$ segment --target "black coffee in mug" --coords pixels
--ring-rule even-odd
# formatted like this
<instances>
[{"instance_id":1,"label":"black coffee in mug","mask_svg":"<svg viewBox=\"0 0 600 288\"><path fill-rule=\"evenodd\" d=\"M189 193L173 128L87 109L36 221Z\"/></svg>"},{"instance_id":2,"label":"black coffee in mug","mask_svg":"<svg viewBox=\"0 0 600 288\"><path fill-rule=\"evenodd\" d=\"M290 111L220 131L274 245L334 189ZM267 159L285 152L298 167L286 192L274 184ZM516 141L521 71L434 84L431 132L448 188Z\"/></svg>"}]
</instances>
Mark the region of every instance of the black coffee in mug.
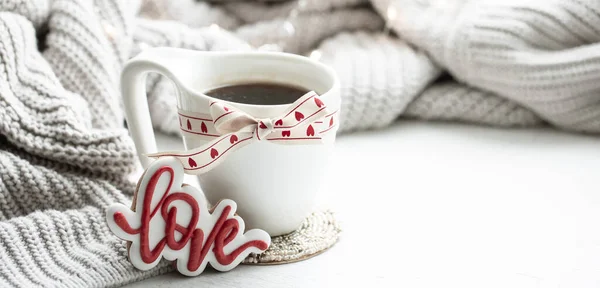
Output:
<instances>
[{"instance_id":1,"label":"black coffee in mug","mask_svg":"<svg viewBox=\"0 0 600 288\"><path fill-rule=\"evenodd\" d=\"M235 84L216 88L203 93L214 98L237 103L261 105L271 105L288 104L292 103L310 91L302 87L271 83L246 83L242 84Z\"/></svg>"}]
</instances>

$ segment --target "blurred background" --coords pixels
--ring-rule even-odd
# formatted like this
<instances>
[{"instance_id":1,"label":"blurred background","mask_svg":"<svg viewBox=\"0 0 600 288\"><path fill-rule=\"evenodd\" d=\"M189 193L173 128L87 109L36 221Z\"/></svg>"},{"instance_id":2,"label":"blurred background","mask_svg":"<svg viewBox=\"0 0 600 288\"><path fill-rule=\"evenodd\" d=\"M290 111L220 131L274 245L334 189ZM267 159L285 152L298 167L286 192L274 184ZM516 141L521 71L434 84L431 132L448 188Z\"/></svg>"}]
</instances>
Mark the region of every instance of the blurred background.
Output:
<instances>
[{"instance_id":1,"label":"blurred background","mask_svg":"<svg viewBox=\"0 0 600 288\"><path fill-rule=\"evenodd\" d=\"M204 50L253 49L294 53L309 56L333 67L341 78L343 100L341 133L383 127L400 117L427 120L457 121L504 127L519 127L549 125L562 130L590 133L600 132L600 45L600 4L594 0L541 0L519 1L491 0L479 1L457 0L287 0L264 1L225 0L205 1L180 0L172 1L149 0L140 2L133 37L137 49L162 45ZM172 109L172 97L165 97L163 79L153 78L149 100L157 112L153 114L159 129L177 131Z\"/></svg>"},{"instance_id":2,"label":"blurred background","mask_svg":"<svg viewBox=\"0 0 600 288\"><path fill-rule=\"evenodd\" d=\"M355 285L385 287L600 287L600 196L598 187L600 115L600 0L81 0L1 0L0 9L0 287L114 287L133 283L139 287L326 287ZM125 124L119 78L124 64L146 48L164 46L206 51L255 50L304 55L333 67L341 81L342 102L340 128L328 183L320 196L336 213L344 232L338 243L325 253L308 261L268 267L243 266L230 273L210 273L191 279L174 276L172 264L164 261L149 271L136 270L128 260L126 244L114 236L105 225L105 210L112 203L131 203L140 169L135 149ZM150 73L147 84L148 104L161 149L182 149L174 90L169 79Z\"/></svg>"}]
</instances>

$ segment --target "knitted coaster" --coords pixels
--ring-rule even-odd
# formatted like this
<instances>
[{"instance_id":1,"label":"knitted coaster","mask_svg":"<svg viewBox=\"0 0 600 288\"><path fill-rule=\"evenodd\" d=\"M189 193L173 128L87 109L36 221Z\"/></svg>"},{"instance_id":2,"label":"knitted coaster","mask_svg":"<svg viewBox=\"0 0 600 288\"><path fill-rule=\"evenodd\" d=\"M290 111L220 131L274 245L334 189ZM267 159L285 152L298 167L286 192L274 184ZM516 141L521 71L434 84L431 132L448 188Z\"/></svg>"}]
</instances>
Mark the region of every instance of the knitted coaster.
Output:
<instances>
[{"instance_id":1,"label":"knitted coaster","mask_svg":"<svg viewBox=\"0 0 600 288\"><path fill-rule=\"evenodd\" d=\"M289 234L273 237L272 238L270 247L264 252L260 254L251 253L246 259L242 261L242 264L265 265L286 264L305 260L315 256L323 252L334 245L337 241L341 233L341 229L338 222L335 218L333 212L327 210L312 213L297 230Z\"/></svg>"}]
</instances>

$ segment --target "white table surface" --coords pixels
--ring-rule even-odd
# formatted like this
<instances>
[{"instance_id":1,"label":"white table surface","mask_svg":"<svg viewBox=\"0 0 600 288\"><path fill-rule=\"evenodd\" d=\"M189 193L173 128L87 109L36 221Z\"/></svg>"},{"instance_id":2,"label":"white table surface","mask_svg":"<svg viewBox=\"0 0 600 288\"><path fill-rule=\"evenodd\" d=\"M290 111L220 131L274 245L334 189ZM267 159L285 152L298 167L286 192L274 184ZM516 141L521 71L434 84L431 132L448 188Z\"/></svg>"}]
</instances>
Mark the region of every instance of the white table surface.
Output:
<instances>
[{"instance_id":1,"label":"white table surface","mask_svg":"<svg viewBox=\"0 0 600 288\"><path fill-rule=\"evenodd\" d=\"M200 276L189 278L173 273L132 284L128 287L345 287L350 283L365 287L600 287L600 137L576 135L544 129L510 130L456 124L403 121L383 130L343 135L338 138L331 181L321 201L336 211L344 231L339 242L325 253L302 262L273 266L239 266L230 272L218 272L209 268ZM161 137L159 147L171 149L182 147L176 138Z\"/></svg>"}]
</instances>

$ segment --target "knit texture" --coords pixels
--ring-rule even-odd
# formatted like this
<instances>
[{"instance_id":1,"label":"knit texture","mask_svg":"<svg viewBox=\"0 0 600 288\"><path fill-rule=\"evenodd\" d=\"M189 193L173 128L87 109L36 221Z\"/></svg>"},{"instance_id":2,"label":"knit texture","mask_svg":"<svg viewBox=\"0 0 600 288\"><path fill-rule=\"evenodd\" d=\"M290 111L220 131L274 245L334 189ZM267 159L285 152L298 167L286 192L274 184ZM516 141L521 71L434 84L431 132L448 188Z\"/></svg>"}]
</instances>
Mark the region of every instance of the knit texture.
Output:
<instances>
[{"instance_id":1,"label":"knit texture","mask_svg":"<svg viewBox=\"0 0 600 288\"><path fill-rule=\"evenodd\" d=\"M340 132L385 127L395 120L418 95L441 74L441 69L436 65L423 53L412 48L405 42L380 34L370 34L363 32L343 33L324 42L319 48L321 55L320 61L334 68L337 73L341 83L341 95L343 99L340 118Z\"/></svg>"},{"instance_id":2,"label":"knit texture","mask_svg":"<svg viewBox=\"0 0 600 288\"><path fill-rule=\"evenodd\" d=\"M468 1L449 1L373 0L375 7L385 16L391 2L397 8L397 16L389 23L402 37L427 51L437 63L444 67L461 83L484 90L517 103L533 111L541 118L559 128L585 132L600 132L600 50L600 2L593 0L508 1L502 0Z\"/></svg>"},{"instance_id":3,"label":"knit texture","mask_svg":"<svg viewBox=\"0 0 600 288\"><path fill-rule=\"evenodd\" d=\"M0 287L115 287L173 270L165 260L149 271L136 270L127 260L125 244L110 233L104 220L105 207L114 202L131 203L139 169L139 163L125 124L119 86L120 71L126 61L148 47L167 46L198 50L272 50L308 55L332 67L340 77L342 98L340 133L385 127L400 117L428 120L459 121L505 127L548 125L570 131L600 133L600 3L596 0L541 0L537 1L495 0L300 0L257 1L249 0L175 1L155 0L0 0L0 209ZM147 86L153 124L157 130L175 135L179 133L173 86L167 78L150 74ZM265 253L247 261L260 262L275 259Z\"/></svg>"},{"instance_id":4,"label":"knit texture","mask_svg":"<svg viewBox=\"0 0 600 288\"><path fill-rule=\"evenodd\" d=\"M129 202L136 184L125 177L135 170L135 151L124 127L119 98L117 76L129 52L128 9L115 1L55 1L50 6L39 5L46 10L36 10L18 1L1 3L9 7L27 7L14 12L26 13L26 17L10 12L0 12L0 63L3 72L0 76L0 135L0 287L96 287L115 286L167 272L170 267L166 262L147 272L136 270L127 260L125 244L110 233L103 219L105 207L113 202ZM35 26L41 24L27 20L47 19L47 32L42 53L37 44Z\"/></svg>"},{"instance_id":5,"label":"knit texture","mask_svg":"<svg viewBox=\"0 0 600 288\"><path fill-rule=\"evenodd\" d=\"M406 108L402 113L403 117L425 120L433 120L454 121L470 123L475 123L492 126L505 127L523 127L543 125L545 122L530 110L526 109L514 102L494 95L493 93L487 92L458 83L449 79L444 79L430 86L420 93Z\"/></svg>"},{"instance_id":6,"label":"knit texture","mask_svg":"<svg viewBox=\"0 0 600 288\"><path fill-rule=\"evenodd\" d=\"M343 105L347 110L343 112L340 133L383 127L395 119L406 117L433 120L456 120L495 126L532 126L550 124L557 128L581 132L600 132L600 126L597 122L600 116L598 80L600 68L595 62L598 48L595 25L600 4L592 1L571 1L529 2L494 0L476 1L456 0L452 1L430 0L372 0L375 15L365 1L355 0L323 1L306 0L268 3L257 1L211 1L193 4L209 3L241 21L239 26L229 30L255 48L308 55L315 49L323 54L322 62L332 65L342 80ZM398 71L428 71L430 63L450 74L453 89L449 90L447 83L430 81L441 73L434 73L413 77L426 87L413 86L402 93L392 92L411 76ZM394 61L383 61L382 47L364 44L365 34L381 42L394 42L407 47L404 51L414 51L414 56L406 56L402 65ZM179 134L175 114L169 114L161 128L174 135ZM416 102L410 107L442 107L425 103L434 100L444 104L444 110L405 110L407 103ZM323 51L352 56L330 58ZM173 92L166 88L162 93L168 99L172 98ZM473 95L483 95L487 101L473 101ZM391 28L390 33L383 35L385 24ZM546 37L556 38L553 45ZM570 28L571 22L582 28ZM422 95L421 91L436 92ZM511 115L502 116L502 110ZM185 23L187 19L176 19ZM557 34L556 29L564 31Z\"/></svg>"}]
</instances>

